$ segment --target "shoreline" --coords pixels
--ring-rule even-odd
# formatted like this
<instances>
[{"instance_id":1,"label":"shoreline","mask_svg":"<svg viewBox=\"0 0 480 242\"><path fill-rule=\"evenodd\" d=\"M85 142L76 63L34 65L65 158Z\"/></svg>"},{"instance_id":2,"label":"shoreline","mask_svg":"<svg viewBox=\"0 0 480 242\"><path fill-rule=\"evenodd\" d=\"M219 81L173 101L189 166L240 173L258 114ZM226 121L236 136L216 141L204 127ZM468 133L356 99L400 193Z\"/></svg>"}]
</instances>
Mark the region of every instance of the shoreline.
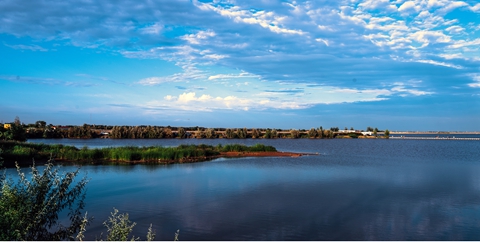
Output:
<instances>
[{"instance_id":1,"label":"shoreline","mask_svg":"<svg viewBox=\"0 0 480 242\"><path fill-rule=\"evenodd\" d=\"M39 144L15 142L0 142L0 148L3 150L0 155L3 159L3 167L15 167L16 162L21 166L29 166L33 164L44 164L50 161L60 164L76 164L80 165L85 164L135 164L139 163L150 164L171 164L192 163L213 160L219 158L263 157L298 157L306 155L318 155L318 153L306 153L284 152L278 151L272 146L268 146L261 144L257 144L250 146L236 144L220 145L214 146L202 144L198 145L181 145L177 147L164 147L160 146L138 147L129 146L121 147L113 147L88 149L86 146L80 149L73 146Z\"/></svg>"},{"instance_id":2,"label":"shoreline","mask_svg":"<svg viewBox=\"0 0 480 242\"><path fill-rule=\"evenodd\" d=\"M108 160L104 159L94 160L73 160L54 158L53 160L54 164L63 165L135 165L139 164L152 165L165 165L182 164L204 162L210 161L221 158L233 159L237 158L256 157L293 157L295 158L303 156L309 156L320 155L316 153L305 153L285 152L277 151L273 152L269 151L259 152L238 152L222 152L218 155L199 157L182 158L175 160L133 160L129 161L121 160ZM21 168L33 165L32 161L21 160L17 162ZM35 159L35 165L43 165L49 162L49 159ZM10 164L3 167L7 168L14 168L14 164Z\"/></svg>"}]
</instances>

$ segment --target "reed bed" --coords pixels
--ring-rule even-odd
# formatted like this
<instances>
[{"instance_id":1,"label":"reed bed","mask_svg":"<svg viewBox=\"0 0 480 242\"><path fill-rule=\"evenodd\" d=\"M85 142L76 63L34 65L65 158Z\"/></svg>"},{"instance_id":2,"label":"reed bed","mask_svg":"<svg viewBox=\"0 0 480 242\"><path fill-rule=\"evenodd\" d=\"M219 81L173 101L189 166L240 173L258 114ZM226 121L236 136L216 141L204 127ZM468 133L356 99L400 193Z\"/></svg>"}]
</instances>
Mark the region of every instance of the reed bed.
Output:
<instances>
[{"instance_id":1,"label":"reed bed","mask_svg":"<svg viewBox=\"0 0 480 242\"><path fill-rule=\"evenodd\" d=\"M0 156L4 158L5 165L12 164L16 161L22 162L31 162L32 159L39 160L47 160L51 157L58 160L75 161L106 161L123 162L136 161L149 162L178 161L205 160L217 156L222 152L229 152L233 151L240 152L251 152L276 151L275 147L258 144L249 146L234 144L212 146L203 144L199 145L181 145L177 147L163 147L159 146L141 147L130 146L120 147L95 148L91 149L87 147L77 148L73 146L38 144L15 142L0 142L0 148L3 150Z\"/></svg>"}]
</instances>

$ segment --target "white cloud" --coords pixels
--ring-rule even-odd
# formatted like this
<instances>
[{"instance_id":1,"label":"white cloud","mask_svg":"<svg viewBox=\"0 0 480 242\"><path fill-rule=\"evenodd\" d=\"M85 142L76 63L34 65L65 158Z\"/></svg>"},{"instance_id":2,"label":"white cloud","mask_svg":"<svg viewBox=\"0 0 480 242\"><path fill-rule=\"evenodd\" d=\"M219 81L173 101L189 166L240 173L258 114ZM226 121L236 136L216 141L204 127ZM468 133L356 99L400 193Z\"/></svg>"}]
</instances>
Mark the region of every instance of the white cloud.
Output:
<instances>
[{"instance_id":1,"label":"white cloud","mask_svg":"<svg viewBox=\"0 0 480 242\"><path fill-rule=\"evenodd\" d=\"M163 28L162 24L156 23L155 24L147 26L141 29L141 32L145 34L157 35L160 34Z\"/></svg>"},{"instance_id":2,"label":"white cloud","mask_svg":"<svg viewBox=\"0 0 480 242\"><path fill-rule=\"evenodd\" d=\"M471 11L476 12L480 12L480 3L477 3L477 4L471 7L470 8Z\"/></svg>"},{"instance_id":3,"label":"white cloud","mask_svg":"<svg viewBox=\"0 0 480 242\"><path fill-rule=\"evenodd\" d=\"M457 26L451 26L447 28L446 27L446 31L447 31L451 34L459 34L463 32L464 32L465 28L464 28L460 26L456 25Z\"/></svg>"},{"instance_id":4,"label":"white cloud","mask_svg":"<svg viewBox=\"0 0 480 242\"><path fill-rule=\"evenodd\" d=\"M406 1L398 8L398 12L399 11L405 14L405 13L418 12L419 8L415 3L414 1Z\"/></svg>"},{"instance_id":5,"label":"white cloud","mask_svg":"<svg viewBox=\"0 0 480 242\"><path fill-rule=\"evenodd\" d=\"M284 27L284 22L287 17L277 15L273 12L266 11L262 11L252 12L247 10L243 10L237 7L226 8L219 6L213 6L209 4L204 3L196 2L196 5L201 9L205 11L213 11L218 13L223 16L228 17L232 19L236 22L244 23L254 25L258 25L275 33L280 34L291 34L302 35L305 33L300 30L291 29Z\"/></svg>"},{"instance_id":6,"label":"white cloud","mask_svg":"<svg viewBox=\"0 0 480 242\"><path fill-rule=\"evenodd\" d=\"M415 60L415 62L424 63L426 63L434 65L443 66L458 69L463 69L463 67L459 65L456 65L444 62L437 61L431 60Z\"/></svg>"},{"instance_id":7,"label":"white cloud","mask_svg":"<svg viewBox=\"0 0 480 242\"><path fill-rule=\"evenodd\" d=\"M314 39L318 42L322 42L323 43L327 46L329 46L329 41L325 39L319 38Z\"/></svg>"},{"instance_id":8,"label":"white cloud","mask_svg":"<svg viewBox=\"0 0 480 242\"><path fill-rule=\"evenodd\" d=\"M163 106L178 107L179 109L193 111L210 111L218 109L248 110L253 103L253 101L249 99L241 98L235 96L231 96L221 97L220 96L214 97L208 94L204 94L198 97L195 92L190 92L186 93L183 93L178 96L167 95L163 98L166 102L158 101L153 101L148 103L148 106Z\"/></svg>"},{"instance_id":9,"label":"white cloud","mask_svg":"<svg viewBox=\"0 0 480 242\"><path fill-rule=\"evenodd\" d=\"M448 2L447 0L428 0L428 4L426 5L430 8L435 7L441 7L445 6Z\"/></svg>"},{"instance_id":10,"label":"white cloud","mask_svg":"<svg viewBox=\"0 0 480 242\"><path fill-rule=\"evenodd\" d=\"M201 43L201 41L203 41L211 37L214 37L216 33L211 30L207 30L209 31L200 31L195 34L192 34L186 35L182 37L181 38L185 40L191 44L195 44L197 45Z\"/></svg>"},{"instance_id":11,"label":"white cloud","mask_svg":"<svg viewBox=\"0 0 480 242\"><path fill-rule=\"evenodd\" d=\"M184 69L185 72L173 74L173 75L157 77L150 77L142 79L137 82L137 84L148 86L159 85L164 83L177 82L188 82L190 81L203 79L207 76L201 71L195 68L190 68L188 69Z\"/></svg>"},{"instance_id":12,"label":"white cloud","mask_svg":"<svg viewBox=\"0 0 480 242\"><path fill-rule=\"evenodd\" d=\"M463 19L445 18L445 13L457 8L467 11L479 11L480 4L467 7L463 1L436 0L394 1L383 0L347 1L297 1L289 3L265 3L261 1L221 1L199 2L195 1L149 2L132 3L120 1L115 9L108 8L109 1L84 1L81 8L76 8L74 3L53 0L52 5L41 1L36 8L12 8L0 18L0 32L22 37L29 36L39 41L47 39L52 42L60 39L67 43L121 54L129 58L167 60L182 68L182 72L171 75L153 75L135 82L147 86L176 82L204 82L208 85L229 86L215 89L220 93L245 86L237 84L248 81L250 89L244 97L231 92L220 97L211 93L196 92L192 97L191 88L185 88L185 95L166 95L162 102L181 100L185 103L200 103L211 102L219 108L226 107L225 100L250 100L255 94L250 93L261 83L280 81L297 84L307 82L338 90L333 92L311 89L320 97L313 97L307 93L286 93L294 89L281 90L272 88L275 92L265 92L263 99L256 96L241 108L253 109L257 107L289 107L302 108L318 104L378 100L400 93L407 96L426 95L443 86L434 82L428 82L428 88L405 86L378 88L378 83L388 80L403 81L414 78L427 80L431 74L441 70L445 78L455 79L457 70L463 73L479 72L474 57L479 55L480 40L475 31L479 24L473 23L470 27ZM15 45L17 49L42 51L42 41L37 45ZM217 67L232 70L229 74L215 72ZM358 79L359 87L351 86L347 80ZM4 4L19 5L21 1L6 0ZM340 96L346 93L353 95L348 97ZM468 83L462 79L464 87Z\"/></svg>"},{"instance_id":13,"label":"white cloud","mask_svg":"<svg viewBox=\"0 0 480 242\"><path fill-rule=\"evenodd\" d=\"M241 74L220 74L212 75L208 77L208 80L218 80L216 79L225 80L242 78L259 78L259 76L250 74L251 73L243 72L239 73Z\"/></svg>"},{"instance_id":14,"label":"white cloud","mask_svg":"<svg viewBox=\"0 0 480 242\"><path fill-rule=\"evenodd\" d=\"M470 87L475 88L480 88L480 75L476 74L472 75L471 74L471 78L472 78L474 82L472 83L466 84Z\"/></svg>"},{"instance_id":15,"label":"white cloud","mask_svg":"<svg viewBox=\"0 0 480 242\"><path fill-rule=\"evenodd\" d=\"M415 96L430 95L435 93L433 92L431 92L423 91L409 87L408 86L415 86L418 81L417 82L413 82L413 85L412 85L411 81L409 84L401 83L394 83L394 87L390 89L392 90L391 91L400 95L401 96L405 96L408 94L410 94Z\"/></svg>"},{"instance_id":16,"label":"white cloud","mask_svg":"<svg viewBox=\"0 0 480 242\"><path fill-rule=\"evenodd\" d=\"M418 42L422 43L422 47L428 46L429 44L442 43L448 43L452 41L450 37L450 36L445 35L442 31L434 31L422 30L414 33L410 35L412 39Z\"/></svg>"},{"instance_id":17,"label":"white cloud","mask_svg":"<svg viewBox=\"0 0 480 242\"><path fill-rule=\"evenodd\" d=\"M367 0L359 4L359 6L365 8L363 9L372 10L383 10L389 12L396 11L397 9L397 7L393 4L391 4L389 0Z\"/></svg>"},{"instance_id":18,"label":"white cloud","mask_svg":"<svg viewBox=\"0 0 480 242\"><path fill-rule=\"evenodd\" d=\"M469 6L468 4L462 1L449 1L447 5L443 7L440 11L443 14L445 14L452 11L457 8L466 7L464 6Z\"/></svg>"},{"instance_id":19,"label":"white cloud","mask_svg":"<svg viewBox=\"0 0 480 242\"><path fill-rule=\"evenodd\" d=\"M10 48L18 50L22 50L37 51L45 52L49 50L40 46L36 45L24 45L20 44L16 45L9 45L5 43L4 44L4 45Z\"/></svg>"},{"instance_id":20,"label":"white cloud","mask_svg":"<svg viewBox=\"0 0 480 242\"><path fill-rule=\"evenodd\" d=\"M454 48L454 49L467 47L472 46L479 46L480 44L480 38L476 38L478 39L470 40L459 40L454 42L453 44L448 47L450 48Z\"/></svg>"}]
</instances>

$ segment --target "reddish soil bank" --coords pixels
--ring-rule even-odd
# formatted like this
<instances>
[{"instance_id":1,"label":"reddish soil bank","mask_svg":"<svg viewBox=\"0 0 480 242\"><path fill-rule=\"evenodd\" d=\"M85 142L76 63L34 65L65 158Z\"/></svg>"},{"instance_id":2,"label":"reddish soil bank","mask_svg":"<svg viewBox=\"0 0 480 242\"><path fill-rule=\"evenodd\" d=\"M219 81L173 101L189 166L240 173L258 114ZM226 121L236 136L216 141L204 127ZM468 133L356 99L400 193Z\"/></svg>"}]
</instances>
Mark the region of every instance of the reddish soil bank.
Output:
<instances>
[{"instance_id":1,"label":"reddish soil bank","mask_svg":"<svg viewBox=\"0 0 480 242\"><path fill-rule=\"evenodd\" d=\"M221 157L297 157L305 155L319 155L317 154L298 153L288 152L280 152L276 151L274 152L223 152L218 156Z\"/></svg>"}]
</instances>

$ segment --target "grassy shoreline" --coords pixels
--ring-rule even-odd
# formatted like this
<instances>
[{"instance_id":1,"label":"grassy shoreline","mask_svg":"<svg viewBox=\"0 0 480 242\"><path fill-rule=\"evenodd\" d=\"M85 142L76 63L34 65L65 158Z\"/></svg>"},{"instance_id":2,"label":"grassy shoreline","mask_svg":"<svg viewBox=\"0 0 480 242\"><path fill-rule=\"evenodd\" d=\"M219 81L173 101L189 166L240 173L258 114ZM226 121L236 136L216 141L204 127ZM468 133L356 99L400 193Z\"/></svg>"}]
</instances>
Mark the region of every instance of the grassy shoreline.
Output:
<instances>
[{"instance_id":1,"label":"grassy shoreline","mask_svg":"<svg viewBox=\"0 0 480 242\"><path fill-rule=\"evenodd\" d=\"M261 144L250 146L236 144L220 145L215 146L200 144L202 145L181 145L177 147L163 147L159 146L139 147L132 146L118 147L95 148L91 149L86 147L80 148L58 144L53 145L18 142L0 142L1 156L4 160L3 165L7 167L13 167L17 161L21 166L31 165L34 159L37 164L46 162L52 157L58 162L66 162L96 164L125 163L154 163L159 164L188 163L204 161L222 157L222 154L226 154L230 152L241 152L244 154L250 152L278 152L274 147Z\"/></svg>"}]
</instances>

